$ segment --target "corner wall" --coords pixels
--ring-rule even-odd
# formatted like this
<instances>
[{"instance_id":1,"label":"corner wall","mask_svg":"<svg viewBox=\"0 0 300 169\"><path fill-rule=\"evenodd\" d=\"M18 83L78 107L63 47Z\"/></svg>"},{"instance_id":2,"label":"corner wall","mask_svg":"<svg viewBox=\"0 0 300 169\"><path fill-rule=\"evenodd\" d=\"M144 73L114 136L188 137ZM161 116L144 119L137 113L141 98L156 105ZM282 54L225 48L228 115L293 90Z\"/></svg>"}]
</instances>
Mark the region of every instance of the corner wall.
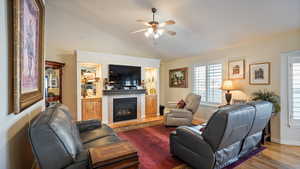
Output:
<instances>
[{"instance_id":1,"label":"corner wall","mask_svg":"<svg viewBox=\"0 0 300 169\"><path fill-rule=\"evenodd\" d=\"M30 122L32 118L36 116L44 107L44 100L37 103L25 110L21 113L17 115L13 114L9 114L9 105L11 104L9 100L9 91L11 87L11 84L9 84L9 79L12 75L9 69L9 59L11 59L11 56L9 56L8 47L9 49L8 32L8 3L7 5L8 0L0 0L0 66L0 73L1 71L0 79L0 120L0 169L31 169L34 161L33 156L30 145L28 141L27 134L27 129Z\"/></svg>"},{"instance_id":2,"label":"corner wall","mask_svg":"<svg viewBox=\"0 0 300 169\"><path fill-rule=\"evenodd\" d=\"M164 61L161 66L161 80L161 87L162 85L161 96L162 103L166 104L169 101L176 101L185 97L188 93L192 91L191 69L191 65L198 63L205 63L217 60L223 60L224 68L223 78L227 78L227 64L228 60L245 59L246 63L246 76L245 80L240 80L234 81L234 84L243 91L238 93L233 92L233 97L243 98L247 95L249 96L255 91L262 89L266 89L271 90L280 95L280 54L284 52L296 50L300 50L300 30L298 30L285 33L277 34L273 36L258 40L242 44L238 46L230 48L212 51L196 57L190 57ZM249 64L256 63L259 62L271 62L271 85L249 85ZM175 68L179 68L181 67L189 67L189 88L184 89L176 88L169 88L169 78L168 71ZM280 118L278 114L271 120L272 130L272 139L276 141L280 140ZM208 117L217 109L214 107L209 107L201 106L196 116L204 117Z\"/></svg>"}]
</instances>

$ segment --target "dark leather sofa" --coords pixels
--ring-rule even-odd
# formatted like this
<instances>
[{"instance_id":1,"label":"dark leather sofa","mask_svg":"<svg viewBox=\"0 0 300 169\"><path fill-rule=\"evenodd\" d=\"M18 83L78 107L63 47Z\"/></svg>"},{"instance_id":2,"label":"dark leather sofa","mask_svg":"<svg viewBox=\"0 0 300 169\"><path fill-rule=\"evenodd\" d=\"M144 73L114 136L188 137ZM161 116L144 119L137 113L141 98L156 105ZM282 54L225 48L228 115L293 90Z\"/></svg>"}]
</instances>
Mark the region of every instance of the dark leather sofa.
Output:
<instances>
[{"instance_id":1,"label":"dark leather sofa","mask_svg":"<svg viewBox=\"0 0 300 169\"><path fill-rule=\"evenodd\" d=\"M186 162L187 164L196 169L219 169L228 166L255 149L260 145L262 135L262 131L270 119L273 105L268 102L260 101L258 102L253 102L243 105L238 105L228 106L221 108L216 112L212 116L205 127L202 126L190 127L185 126L179 127L170 135L170 149L172 154L177 157Z\"/></svg>"},{"instance_id":2,"label":"dark leather sofa","mask_svg":"<svg viewBox=\"0 0 300 169\"><path fill-rule=\"evenodd\" d=\"M112 143L119 142L120 138L116 134L111 128L97 120L93 120L77 122L73 120L67 107L61 104L56 105L48 108L37 117L29 127L29 137L33 151L41 169L89 169L89 159L88 148Z\"/></svg>"}]
</instances>

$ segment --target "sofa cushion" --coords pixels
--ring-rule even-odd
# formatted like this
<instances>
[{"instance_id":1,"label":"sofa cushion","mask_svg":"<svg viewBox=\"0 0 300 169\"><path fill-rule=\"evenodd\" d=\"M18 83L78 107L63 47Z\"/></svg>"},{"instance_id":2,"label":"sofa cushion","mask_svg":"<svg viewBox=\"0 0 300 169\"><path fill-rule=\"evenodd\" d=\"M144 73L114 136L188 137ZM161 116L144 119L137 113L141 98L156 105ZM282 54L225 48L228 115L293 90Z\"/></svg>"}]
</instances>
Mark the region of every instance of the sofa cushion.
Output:
<instances>
[{"instance_id":1,"label":"sofa cushion","mask_svg":"<svg viewBox=\"0 0 300 169\"><path fill-rule=\"evenodd\" d=\"M192 118L193 115L191 114L193 113L188 110L184 109L171 109L169 113L166 114L167 117L171 117L182 118Z\"/></svg>"},{"instance_id":2,"label":"sofa cushion","mask_svg":"<svg viewBox=\"0 0 300 169\"><path fill-rule=\"evenodd\" d=\"M249 102L248 104L254 107L256 111L255 116L252 127L248 135L251 135L261 131L265 128L268 122L269 121L272 114L272 110L273 106L270 102L262 101L258 101L254 102Z\"/></svg>"},{"instance_id":3,"label":"sofa cushion","mask_svg":"<svg viewBox=\"0 0 300 169\"><path fill-rule=\"evenodd\" d=\"M102 124L101 127L93 130L87 131L80 133L80 137L83 144L84 142L84 144L92 141L96 139L111 135L115 135L114 131L111 128L104 124Z\"/></svg>"},{"instance_id":4,"label":"sofa cushion","mask_svg":"<svg viewBox=\"0 0 300 169\"><path fill-rule=\"evenodd\" d=\"M74 127L72 121L71 122L67 114L66 113L60 109L54 109L54 111L51 118L49 122L49 125L66 149L73 159L75 159L78 152L82 151L82 145L80 140L76 134L79 131L75 128Z\"/></svg>"},{"instance_id":5,"label":"sofa cushion","mask_svg":"<svg viewBox=\"0 0 300 169\"><path fill-rule=\"evenodd\" d=\"M110 136L108 136L97 139L93 141L87 143L83 145L85 149L87 149L93 147L101 146L114 143L121 141L121 140L118 136L114 135Z\"/></svg>"},{"instance_id":6,"label":"sofa cushion","mask_svg":"<svg viewBox=\"0 0 300 169\"><path fill-rule=\"evenodd\" d=\"M54 108L58 109L59 110L63 111L68 119L68 120L71 124L71 128L74 139L74 141L76 145L77 149L78 147L78 152L81 151L82 151L83 145L82 147L82 143L80 139L79 131L77 127L76 121L74 120L68 107L62 104L58 103L59 104L56 104Z\"/></svg>"},{"instance_id":7,"label":"sofa cushion","mask_svg":"<svg viewBox=\"0 0 300 169\"><path fill-rule=\"evenodd\" d=\"M181 109L183 109L184 108L186 104L184 100L182 98L177 104L176 108Z\"/></svg>"},{"instance_id":8,"label":"sofa cushion","mask_svg":"<svg viewBox=\"0 0 300 169\"><path fill-rule=\"evenodd\" d=\"M224 148L230 145L243 140L246 136L250 130L253 122L255 113L255 109L251 106L247 105L235 105L229 107L220 109L214 113L208 122L206 128L202 134L207 143L211 146L214 151Z\"/></svg>"}]
</instances>

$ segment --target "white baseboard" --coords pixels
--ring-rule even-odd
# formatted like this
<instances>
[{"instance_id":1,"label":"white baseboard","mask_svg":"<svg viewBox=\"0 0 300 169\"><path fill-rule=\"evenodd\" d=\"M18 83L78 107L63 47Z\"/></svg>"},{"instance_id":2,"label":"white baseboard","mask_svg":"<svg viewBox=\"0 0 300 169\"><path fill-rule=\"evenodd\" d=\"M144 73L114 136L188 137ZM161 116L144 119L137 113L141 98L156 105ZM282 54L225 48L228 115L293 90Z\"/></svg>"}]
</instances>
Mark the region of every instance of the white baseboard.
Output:
<instances>
[{"instance_id":1,"label":"white baseboard","mask_svg":"<svg viewBox=\"0 0 300 169\"><path fill-rule=\"evenodd\" d=\"M271 138L271 142L272 142L276 143L281 144L281 140L277 138Z\"/></svg>"},{"instance_id":2,"label":"white baseboard","mask_svg":"<svg viewBox=\"0 0 300 169\"><path fill-rule=\"evenodd\" d=\"M281 140L281 144L289 145L300 146L300 141L290 140L286 141L288 140Z\"/></svg>"},{"instance_id":3,"label":"white baseboard","mask_svg":"<svg viewBox=\"0 0 300 169\"><path fill-rule=\"evenodd\" d=\"M300 146L300 141L290 140L286 141L288 140L281 140L277 138L271 138L271 142L277 143L280 144L289 145Z\"/></svg>"}]
</instances>

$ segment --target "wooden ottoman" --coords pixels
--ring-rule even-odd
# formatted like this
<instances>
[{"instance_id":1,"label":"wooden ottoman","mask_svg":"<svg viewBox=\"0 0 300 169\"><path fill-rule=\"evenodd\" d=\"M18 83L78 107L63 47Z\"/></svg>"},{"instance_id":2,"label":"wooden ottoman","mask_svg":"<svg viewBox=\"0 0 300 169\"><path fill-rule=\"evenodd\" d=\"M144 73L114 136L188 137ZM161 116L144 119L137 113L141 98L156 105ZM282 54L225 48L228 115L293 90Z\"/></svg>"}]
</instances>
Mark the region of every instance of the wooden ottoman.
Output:
<instances>
[{"instance_id":1,"label":"wooden ottoman","mask_svg":"<svg viewBox=\"0 0 300 169\"><path fill-rule=\"evenodd\" d=\"M139 161L137 151L135 147L127 141L122 141L120 142L106 145L92 148L89 149L90 157L90 163L92 168L95 169L138 169L139 167Z\"/></svg>"}]
</instances>

